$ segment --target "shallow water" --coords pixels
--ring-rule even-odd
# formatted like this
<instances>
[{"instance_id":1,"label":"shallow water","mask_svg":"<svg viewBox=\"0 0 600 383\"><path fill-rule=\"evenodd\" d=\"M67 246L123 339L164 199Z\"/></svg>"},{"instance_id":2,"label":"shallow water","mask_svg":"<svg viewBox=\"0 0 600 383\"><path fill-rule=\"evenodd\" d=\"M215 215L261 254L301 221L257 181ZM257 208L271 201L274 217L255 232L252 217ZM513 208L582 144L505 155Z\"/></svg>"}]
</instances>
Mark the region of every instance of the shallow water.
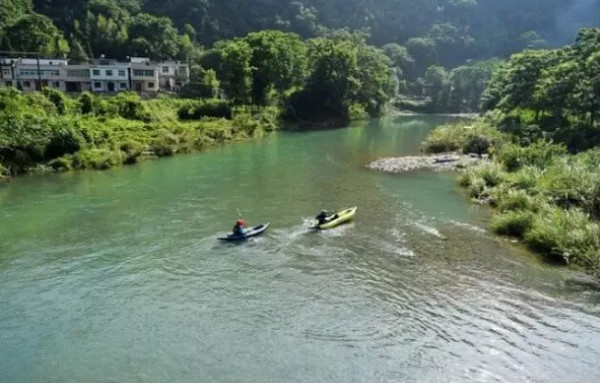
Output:
<instances>
[{"instance_id":1,"label":"shallow water","mask_svg":"<svg viewBox=\"0 0 600 383\"><path fill-rule=\"evenodd\" d=\"M0 193L0 382L521 382L600 382L600 309L597 292L566 283L575 273L540 263L536 257L485 231L488 211L468 203L449 174L419 173L396 177L366 170L363 165L381 156L416 153L425 134L445 118L412 116L365 122L348 129L302 133L280 133L255 142L231 145L201 154L184 156L108 171L17 179ZM359 206L355 223L320 234L308 231L311 219L321 208ZM244 245L218 243L215 238L231 229L239 208L250 224L272 221L268 234Z\"/></svg>"}]
</instances>

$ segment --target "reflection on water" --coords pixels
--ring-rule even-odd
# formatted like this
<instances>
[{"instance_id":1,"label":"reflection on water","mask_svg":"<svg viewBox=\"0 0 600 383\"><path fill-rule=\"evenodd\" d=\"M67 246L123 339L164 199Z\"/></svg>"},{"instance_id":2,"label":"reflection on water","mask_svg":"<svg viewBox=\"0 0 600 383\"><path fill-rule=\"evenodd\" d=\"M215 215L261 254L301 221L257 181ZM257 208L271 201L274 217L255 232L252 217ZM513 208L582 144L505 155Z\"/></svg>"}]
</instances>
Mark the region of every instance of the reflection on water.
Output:
<instances>
[{"instance_id":1,"label":"reflection on water","mask_svg":"<svg viewBox=\"0 0 600 383\"><path fill-rule=\"evenodd\" d=\"M342 130L274 135L257 142L229 146L198 155L185 156L106 172L22 178L0 192L0 382L166 382L384 382L475 381L590 382L600 380L600 315L596 292L568 284L574 273L539 263L535 257L486 232L487 211L465 202L451 175L420 173L399 177L367 171L363 165L380 156L414 153L427 131L445 120L440 117L404 117L370 121ZM231 227L239 209L250 223L273 222L268 234L241 246L217 243L216 238ZM308 231L312 216L322 208L334 208L359 205L356 222L329 232Z\"/></svg>"}]
</instances>

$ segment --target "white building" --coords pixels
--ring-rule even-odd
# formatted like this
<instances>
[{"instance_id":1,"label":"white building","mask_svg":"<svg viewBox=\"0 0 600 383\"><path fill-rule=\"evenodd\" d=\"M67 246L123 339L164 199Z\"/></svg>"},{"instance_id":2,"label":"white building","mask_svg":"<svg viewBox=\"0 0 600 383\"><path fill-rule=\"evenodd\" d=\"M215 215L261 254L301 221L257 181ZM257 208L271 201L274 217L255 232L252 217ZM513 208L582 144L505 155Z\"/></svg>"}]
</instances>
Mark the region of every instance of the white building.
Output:
<instances>
[{"instance_id":1,"label":"white building","mask_svg":"<svg viewBox=\"0 0 600 383\"><path fill-rule=\"evenodd\" d=\"M111 93L128 90L129 88L129 64L101 58L102 59L95 60L89 65L91 85L92 92L107 92Z\"/></svg>"},{"instance_id":2,"label":"white building","mask_svg":"<svg viewBox=\"0 0 600 383\"><path fill-rule=\"evenodd\" d=\"M183 86L189 82L190 73L188 64L178 61L165 61L157 64L159 71L160 85L160 90L179 92Z\"/></svg>"},{"instance_id":3,"label":"white building","mask_svg":"<svg viewBox=\"0 0 600 383\"><path fill-rule=\"evenodd\" d=\"M85 91L91 91L101 93L114 93L127 90L134 90L141 93L156 93L162 90L171 92L180 90L182 86L189 82L189 66L185 63L178 61L168 61L160 63L154 63L148 58L132 57L129 62L122 62L102 57L83 64L69 64L68 60L56 59L0 58L0 86L13 86L25 91L31 91L40 90L46 87L57 89L67 92L77 93Z\"/></svg>"},{"instance_id":4,"label":"white building","mask_svg":"<svg viewBox=\"0 0 600 383\"><path fill-rule=\"evenodd\" d=\"M131 57L130 72L132 87L134 91L142 93L156 93L159 89L159 72L156 64L152 63L149 58L143 58Z\"/></svg>"},{"instance_id":5,"label":"white building","mask_svg":"<svg viewBox=\"0 0 600 383\"><path fill-rule=\"evenodd\" d=\"M24 58L17 61L14 75L16 84L18 88L27 91L40 90L45 87L54 88L66 92L64 80L61 73L67 65L69 61L60 59L28 59Z\"/></svg>"}]
</instances>

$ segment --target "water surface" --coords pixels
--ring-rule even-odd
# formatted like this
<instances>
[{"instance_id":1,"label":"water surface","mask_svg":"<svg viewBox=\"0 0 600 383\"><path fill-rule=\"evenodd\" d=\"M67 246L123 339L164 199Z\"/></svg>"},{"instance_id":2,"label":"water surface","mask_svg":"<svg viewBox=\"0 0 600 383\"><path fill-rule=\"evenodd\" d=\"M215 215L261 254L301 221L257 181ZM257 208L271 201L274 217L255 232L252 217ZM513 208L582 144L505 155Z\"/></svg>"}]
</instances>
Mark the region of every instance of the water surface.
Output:
<instances>
[{"instance_id":1,"label":"water surface","mask_svg":"<svg viewBox=\"0 0 600 383\"><path fill-rule=\"evenodd\" d=\"M450 174L419 173L397 177L366 170L364 165L381 156L417 153L421 139L445 117L393 117L361 123L347 129L301 133L280 133L258 141L231 145L206 152L107 171L20 178L0 192L0 382L600 382L600 312L597 293L567 283L575 273L540 263L535 257L485 231L488 212L467 202ZM231 229L239 209L250 223L273 222L268 235L243 245L220 244L215 238ZM309 232L310 220L321 208L360 206L355 223L324 233Z\"/></svg>"}]
</instances>

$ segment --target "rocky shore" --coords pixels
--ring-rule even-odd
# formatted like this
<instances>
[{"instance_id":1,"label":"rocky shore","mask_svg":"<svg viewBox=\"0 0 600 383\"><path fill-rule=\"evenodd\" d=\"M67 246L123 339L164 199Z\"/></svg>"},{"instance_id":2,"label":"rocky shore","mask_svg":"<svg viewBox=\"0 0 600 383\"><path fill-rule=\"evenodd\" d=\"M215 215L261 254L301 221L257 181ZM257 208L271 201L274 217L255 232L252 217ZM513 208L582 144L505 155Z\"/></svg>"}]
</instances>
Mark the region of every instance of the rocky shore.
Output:
<instances>
[{"instance_id":1,"label":"rocky shore","mask_svg":"<svg viewBox=\"0 0 600 383\"><path fill-rule=\"evenodd\" d=\"M488 160L487 156L480 157L476 155L466 155L458 153L443 153L445 154L418 156L411 156L392 158L385 158L379 159L367 165L369 169L392 173L405 173L425 170L429 171L448 172L452 172L459 171L471 165L474 165Z\"/></svg>"}]
</instances>

